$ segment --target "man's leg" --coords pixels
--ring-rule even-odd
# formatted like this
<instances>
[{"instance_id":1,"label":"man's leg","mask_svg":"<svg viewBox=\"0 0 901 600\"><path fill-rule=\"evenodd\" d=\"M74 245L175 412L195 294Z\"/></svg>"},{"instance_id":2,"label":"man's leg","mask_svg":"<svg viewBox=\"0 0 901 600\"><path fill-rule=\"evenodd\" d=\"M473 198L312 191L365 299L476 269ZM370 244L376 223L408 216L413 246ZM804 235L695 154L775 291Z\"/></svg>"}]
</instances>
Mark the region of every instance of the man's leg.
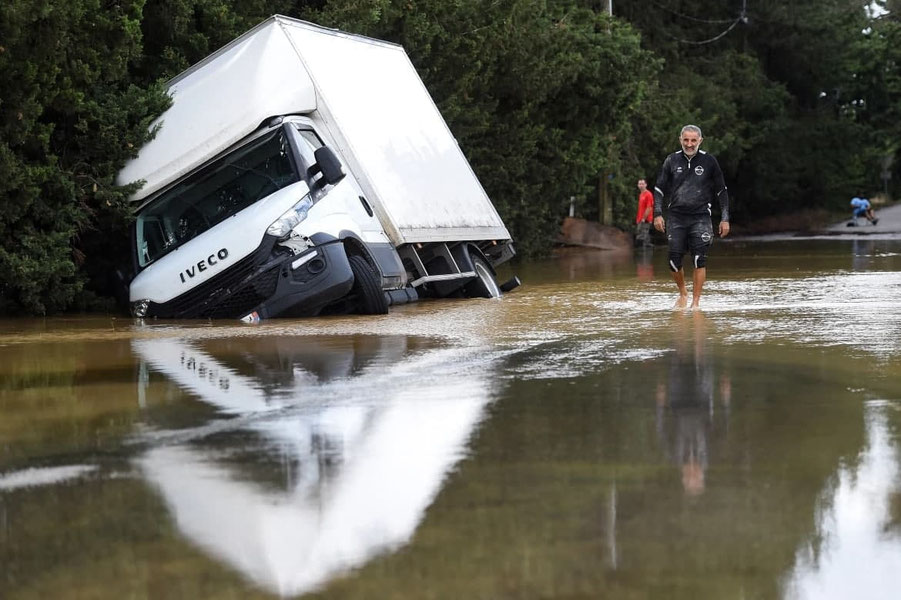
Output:
<instances>
[{"instance_id":1,"label":"man's leg","mask_svg":"<svg viewBox=\"0 0 901 600\"><path fill-rule=\"evenodd\" d=\"M642 222L637 225L636 242L639 242L643 245L647 245L649 241L649 223Z\"/></svg>"},{"instance_id":2,"label":"man's leg","mask_svg":"<svg viewBox=\"0 0 901 600\"><path fill-rule=\"evenodd\" d=\"M687 307L688 292L685 285L684 272L682 265L683 256L687 249L687 237L688 231L683 220L671 214L667 223L666 231L668 240L669 252L669 266L672 273L673 280L676 284L679 292L679 296L674 306L675 310Z\"/></svg>"},{"instance_id":3,"label":"man's leg","mask_svg":"<svg viewBox=\"0 0 901 600\"><path fill-rule=\"evenodd\" d=\"M677 271L672 271L673 279L677 286L679 291L679 297L674 306L675 309L679 309L686 308L687 306L688 293L685 284L684 273L684 269L681 268Z\"/></svg>"},{"instance_id":4,"label":"man's leg","mask_svg":"<svg viewBox=\"0 0 901 600\"><path fill-rule=\"evenodd\" d=\"M692 294L693 298L691 306L692 309L698 309L703 286L706 280L706 267L702 267L698 268L695 268L693 274L693 287Z\"/></svg>"},{"instance_id":5,"label":"man's leg","mask_svg":"<svg viewBox=\"0 0 901 600\"><path fill-rule=\"evenodd\" d=\"M692 225L689 237L689 243L693 260L693 284L691 308L696 310L700 308L700 299L706 279L706 267L707 253L713 238L713 229L711 219L703 218Z\"/></svg>"}]
</instances>

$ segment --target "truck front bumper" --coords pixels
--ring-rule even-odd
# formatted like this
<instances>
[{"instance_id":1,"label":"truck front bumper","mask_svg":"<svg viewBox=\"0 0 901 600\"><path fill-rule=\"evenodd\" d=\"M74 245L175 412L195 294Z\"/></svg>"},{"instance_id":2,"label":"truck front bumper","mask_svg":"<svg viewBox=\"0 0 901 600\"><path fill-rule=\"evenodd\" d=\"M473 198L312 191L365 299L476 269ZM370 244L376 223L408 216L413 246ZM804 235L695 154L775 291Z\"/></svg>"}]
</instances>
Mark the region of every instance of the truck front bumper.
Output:
<instances>
[{"instance_id":1,"label":"truck front bumper","mask_svg":"<svg viewBox=\"0 0 901 600\"><path fill-rule=\"evenodd\" d=\"M281 316L313 316L319 314L323 308L347 295L352 288L354 277L343 244L338 240L312 247L301 255L291 257L280 265L275 292L253 310L262 319Z\"/></svg>"},{"instance_id":2,"label":"truck front bumper","mask_svg":"<svg viewBox=\"0 0 901 600\"><path fill-rule=\"evenodd\" d=\"M346 296L353 284L353 276L342 241L319 235L318 244L298 255L291 255L277 250L275 237L267 236L256 251L222 274L165 303L148 303L146 317L166 318L239 319L255 312L260 319L281 316L309 316L318 314L324 307Z\"/></svg>"}]
</instances>

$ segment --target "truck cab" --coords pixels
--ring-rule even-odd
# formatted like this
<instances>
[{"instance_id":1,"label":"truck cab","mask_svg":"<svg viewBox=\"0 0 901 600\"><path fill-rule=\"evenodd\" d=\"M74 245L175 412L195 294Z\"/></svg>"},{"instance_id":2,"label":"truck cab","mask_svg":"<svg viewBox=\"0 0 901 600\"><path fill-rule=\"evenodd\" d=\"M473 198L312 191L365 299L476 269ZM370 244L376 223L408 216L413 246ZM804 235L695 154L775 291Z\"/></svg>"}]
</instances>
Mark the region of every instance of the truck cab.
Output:
<instances>
[{"instance_id":1,"label":"truck cab","mask_svg":"<svg viewBox=\"0 0 901 600\"><path fill-rule=\"evenodd\" d=\"M167 318L242 318L257 312L257 317L315 315L347 298L359 273L354 274L350 258L377 284L357 291L372 297L346 299L357 304L348 308L378 313L387 311L382 288L406 284L402 264L355 180L347 175L337 156L326 146L308 118L278 118L240 144L147 201L136 212L133 236L136 276L130 285L134 314Z\"/></svg>"}]
</instances>

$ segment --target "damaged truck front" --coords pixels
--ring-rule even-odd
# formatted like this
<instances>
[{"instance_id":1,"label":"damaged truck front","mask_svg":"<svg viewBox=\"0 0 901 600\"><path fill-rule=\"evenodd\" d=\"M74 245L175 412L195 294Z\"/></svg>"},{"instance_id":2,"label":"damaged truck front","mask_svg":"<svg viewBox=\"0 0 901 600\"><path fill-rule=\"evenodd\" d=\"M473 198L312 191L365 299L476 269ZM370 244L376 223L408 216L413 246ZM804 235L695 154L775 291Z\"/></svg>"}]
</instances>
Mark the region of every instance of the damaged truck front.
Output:
<instances>
[{"instance_id":1,"label":"damaged truck front","mask_svg":"<svg viewBox=\"0 0 901 600\"><path fill-rule=\"evenodd\" d=\"M511 238L401 46L324 28L276 15L169 82L172 105L156 122L157 135L120 173L119 182L145 181L133 199L137 205L133 236L133 278L128 286L132 312L137 317L182 318L238 318L251 321L276 316L302 316L333 312L385 313L389 306L428 296L499 296L502 288L495 280L495 267L514 255Z\"/></svg>"}]
</instances>

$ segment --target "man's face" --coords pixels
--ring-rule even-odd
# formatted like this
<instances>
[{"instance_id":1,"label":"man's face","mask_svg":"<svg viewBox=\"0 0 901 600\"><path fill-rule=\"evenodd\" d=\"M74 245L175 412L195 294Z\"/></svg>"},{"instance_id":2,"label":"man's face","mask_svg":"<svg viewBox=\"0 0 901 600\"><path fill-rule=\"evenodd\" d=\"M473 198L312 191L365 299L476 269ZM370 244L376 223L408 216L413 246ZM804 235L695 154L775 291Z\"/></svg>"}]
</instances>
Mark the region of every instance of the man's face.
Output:
<instances>
[{"instance_id":1,"label":"man's face","mask_svg":"<svg viewBox=\"0 0 901 600\"><path fill-rule=\"evenodd\" d=\"M645 180L642 179L637 181L637 186L641 193L647 189L647 185Z\"/></svg>"},{"instance_id":2,"label":"man's face","mask_svg":"<svg viewBox=\"0 0 901 600\"><path fill-rule=\"evenodd\" d=\"M684 153L688 158L692 158L697 152L699 147L703 140L703 138L699 136L697 132L690 130L686 130L681 136L680 142Z\"/></svg>"}]
</instances>

